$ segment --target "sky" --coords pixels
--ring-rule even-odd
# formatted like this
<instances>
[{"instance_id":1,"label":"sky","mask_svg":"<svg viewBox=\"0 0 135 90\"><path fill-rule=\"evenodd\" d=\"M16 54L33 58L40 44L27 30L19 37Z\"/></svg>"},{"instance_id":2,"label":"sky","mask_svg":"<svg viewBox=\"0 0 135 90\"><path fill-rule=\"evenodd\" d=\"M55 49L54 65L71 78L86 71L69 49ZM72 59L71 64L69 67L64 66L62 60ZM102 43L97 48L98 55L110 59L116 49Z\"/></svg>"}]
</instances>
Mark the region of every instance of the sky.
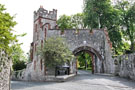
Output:
<instances>
[{"instance_id":1,"label":"sky","mask_svg":"<svg viewBox=\"0 0 135 90\"><path fill-rule=\"evenodd\" d=\"M23 37L19 38L17 39L19 39L19 43L23 43L23 45L21 46L25 53L29 52L30 46L31 41L32 43L33 35L33 12L39 9L40 6L42 6L47 10L51 11L52 9L56 9L58 10L57 15L58 17L56 18L59 18L59 16L64 14L69 15L75 14L77 13L81 13L83 8L83 0L0 0L0 3L5 5L5 8L7 8L6 12L10 13L11 17L12 16L16 15L15 16L14 20L18 23L13 29L16 31L13 33L18 34L27 33L27 35Z\"/></svg>"}]
</instances>

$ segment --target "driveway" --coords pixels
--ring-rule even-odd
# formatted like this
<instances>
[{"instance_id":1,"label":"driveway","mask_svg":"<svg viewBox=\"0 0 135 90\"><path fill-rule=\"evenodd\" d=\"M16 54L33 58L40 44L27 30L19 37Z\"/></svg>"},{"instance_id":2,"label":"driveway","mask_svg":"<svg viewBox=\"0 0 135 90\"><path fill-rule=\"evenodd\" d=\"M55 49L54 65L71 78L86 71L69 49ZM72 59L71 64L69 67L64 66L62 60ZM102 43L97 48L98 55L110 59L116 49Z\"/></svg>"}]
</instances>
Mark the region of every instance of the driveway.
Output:
<instances>
[{"instance_id":1,"label":"driveway","mask_svg":"<svg viewBox=\"0 0 135 90\"><path fill-rule=\"evenodd\" d=\"M78 72L78 75L65 82L32 82L16 81L11 81L11 90L135 90L135 81L125 79L117 77L108 76L104 75L92 75L90 72L86 71L82 71L82 70Z\"/></svg>"}]
</instances>

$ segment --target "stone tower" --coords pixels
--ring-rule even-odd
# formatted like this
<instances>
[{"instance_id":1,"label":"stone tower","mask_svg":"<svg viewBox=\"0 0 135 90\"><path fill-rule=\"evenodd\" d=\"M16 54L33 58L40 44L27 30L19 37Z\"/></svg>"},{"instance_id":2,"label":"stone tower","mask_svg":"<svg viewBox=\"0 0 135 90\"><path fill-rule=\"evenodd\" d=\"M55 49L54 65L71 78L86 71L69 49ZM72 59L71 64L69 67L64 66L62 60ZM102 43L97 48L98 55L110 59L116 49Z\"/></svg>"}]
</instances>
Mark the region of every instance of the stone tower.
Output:
<instances>
[{"instance_id":1,"label":"stone tower","mask_svg":"<svg viewBox=\"0 0 135 90\"><path fill-rule=\"evenodd\" d=\"M37 51L37 48L40 44L42 48L43 46L44 40L46 39L47 35L47 31L51 29L55 29L56 27L57 14L57 10L53 9L53 11L51 11L45 10L41 5L40 8L36 11L34 11L34 23L33 27L34 25L33 30L33 42L31 44L31 60L35 60L36 59L35 55Z\"/></svg>"},{"instance_id":2,"label":"stone tower","mask_svg":"<svg viewBox=\"0 0 135 90\"><path fill-rule=\"evenodd\" d=\"M38 49L38 47L41 47L42 48L47 37L48 30L56 29L57 12L58 11L54 9L51 11L45 10L41 5L40 8L36 11L34 11L34 15L33 30L33 42L31 43L30 52L30 57L32 62L31 63L27 65L27 68L25 72L26 72L25 75L25 80L29 80L30 79L35 80L33 79L38 80L39 80L39 81L43 79L46 71L45 70L44 64L42 59L41 59L39 55L37 55ZM35 78L38 77L40 78Z\"/></svg>"}]
</instances>

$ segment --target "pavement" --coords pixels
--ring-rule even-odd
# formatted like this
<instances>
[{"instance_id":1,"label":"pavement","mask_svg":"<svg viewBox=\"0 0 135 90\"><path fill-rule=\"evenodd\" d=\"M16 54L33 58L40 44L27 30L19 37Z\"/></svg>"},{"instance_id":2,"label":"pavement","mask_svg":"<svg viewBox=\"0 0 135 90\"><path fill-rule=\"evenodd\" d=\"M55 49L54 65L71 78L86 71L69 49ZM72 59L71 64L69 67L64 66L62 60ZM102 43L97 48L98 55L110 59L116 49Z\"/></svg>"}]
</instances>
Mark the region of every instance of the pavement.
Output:
<instances>
[{"instance_id":1,"label":"pavement","mask_svg":"<svg viewBox=\"0 0 135 90\"><path fill-rule=\"evenodd\" d=\"M53 76L55 75L49 76L48 75L46 81L51 82L62 82L66 81L71 78L75 76L77 74L71 74L69 75L64 75L56 76L57 77Z\"/></svg>"},{"instance_id":2,"label":"pavement","mask_svg":"<svg viewBox=\"0 0 135 90\"><path fill-rule=\"evenodd\" d=\"M78 70L78 75L69 79L65 82L32 82L16 81L11 81L11 90L135 90L135 81L130 80L122 78L112 76L108 75L100 75L98 74L94 75L87 71Z\"/></svg>"}]
</instances>

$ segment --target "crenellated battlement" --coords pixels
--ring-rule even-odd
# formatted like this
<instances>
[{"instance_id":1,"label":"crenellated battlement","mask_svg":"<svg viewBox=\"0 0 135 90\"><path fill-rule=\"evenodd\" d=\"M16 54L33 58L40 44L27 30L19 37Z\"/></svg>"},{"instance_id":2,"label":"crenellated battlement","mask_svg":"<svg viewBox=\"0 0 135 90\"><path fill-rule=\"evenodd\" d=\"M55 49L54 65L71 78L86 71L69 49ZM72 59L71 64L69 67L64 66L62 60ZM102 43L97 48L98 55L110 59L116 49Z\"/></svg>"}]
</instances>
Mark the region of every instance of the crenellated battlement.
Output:
<instances>
[{"instance_id":1,"label":"crenellated battlement","mask_svg":"<svg viewBox=\"0 0 135 90\"><path fill-rule=\"evenodd\" d=\"M57 11L58 10L54 9L51 11L49 11L43 8L43 6L39 6L41 7L36 11L34 11L34 21L38 19L40 17L47 19L53 20L57 20Z\"/></svg>"}]
</instances>

